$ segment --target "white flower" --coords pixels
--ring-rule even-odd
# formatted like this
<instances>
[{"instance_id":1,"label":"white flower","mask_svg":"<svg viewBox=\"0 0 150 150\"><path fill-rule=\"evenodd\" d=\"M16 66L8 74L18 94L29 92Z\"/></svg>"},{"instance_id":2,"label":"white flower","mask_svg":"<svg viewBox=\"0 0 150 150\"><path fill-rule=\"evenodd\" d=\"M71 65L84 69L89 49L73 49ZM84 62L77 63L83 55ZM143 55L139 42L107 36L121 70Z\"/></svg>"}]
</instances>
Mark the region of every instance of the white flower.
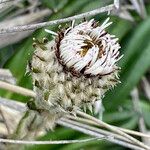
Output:
<instances>
[{"instance_id":1,"label":"white flower","mask_svg":"<svg viewBox=\"0 0 150 150\"><path fill-rule=\"evenodd\" d=\"M57 56L60 62L69 70L77 75L84 75L89 77L92 76L100 75L101 76L109 74L113 72L117 69L116 63L122 56L119 57L119 53L120 45L117 43L118 39L113 35L111 35L105 31L105 28L109 26L111 23L110 21L108 24L109 18L100 26L96 26L96 22L93 19L89 21L84 22L74 27L68 28L64 33L63 38L58 40L59 46L57 49Z\"/></svg>"},{"instance_id":2,"label":"white flower","mask_svg":"<svg viewBox=\"0 0 150 150\"><path fill-rule=\"evenodd\" d=\"M118 44L118 40L115 36L108 33L104 30L111 24L108 17L100 27L97 22L93 19L89 21L86 21L76 26L73 25L67 29L63 29L56 33L52 31L46 30L46 31L55 36L53 41L47 42L41 42L34 39L34 45L36 49L33 56L30 68L31 68L32 76L33 80L34 90L37 94L35 103L38 109L47 110L55 119L67 112L71 112L78 108L84 108L88 107L91 111L93 105L96 101L101 99L104 95L106 91L113 87L119 82L118 77L118 72L119 68L116 63L123 56L119 56L120 45Z\"/></svg>"}]
</instances>

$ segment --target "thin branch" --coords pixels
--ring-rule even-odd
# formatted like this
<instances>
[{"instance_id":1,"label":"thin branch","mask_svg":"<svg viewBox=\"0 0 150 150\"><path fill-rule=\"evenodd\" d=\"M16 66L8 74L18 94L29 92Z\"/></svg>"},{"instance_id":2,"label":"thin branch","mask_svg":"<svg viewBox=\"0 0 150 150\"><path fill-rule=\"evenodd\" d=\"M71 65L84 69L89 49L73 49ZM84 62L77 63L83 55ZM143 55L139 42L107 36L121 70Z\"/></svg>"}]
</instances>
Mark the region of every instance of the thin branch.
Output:
<instances>
[{"instance_id":1,"label":"thin branch","mask_svg":"<svg viewBox=\"0 0 150 150\"><path fill-rule=\"evenodd\" d=\"M124 136L132 141L146 149L150 149L150 148L141 142L125 133L118 129L117 129L114 127L106 123L102 122L102 121L95 118L82 112L78 111L77 110L77 114L92 120L103 126L108 129L115 132L116 133L120 134L120 135ZM33 91L20 87L16 86L0 81L0 87L6 89L19 93L23 94L23 95L35 97L36 95ZM2 83L4 84L1 84Z\"/></svg>"},{"instance_id":2,"label":"thin branch","mask_svg":"<svg viewBox=\"0 0 150 150\"><path fill-rule=\"evenodd\" d=\"M143 86L142 86L146 96L150 102L150 84L146 77L142 77L142 82Z\"/></svg>"},{"instance_id":3,"label":"thin branch","mask_svg":"<svg viewBox=\"0 0 150 150\"><path fill-rule=\"evenodd\" d=\"M144 19L145 19L147 15L146 12L145 6L143 0L130 0L133 5L135 8L135 9L140 16Z\"/></svg>"},{"instance_id":4,"label":"thin branch","mask_svg":"<svg viewBox=\"0 0 150 150\"><path fill-rule=\"evenodd\" d=\"M77 126L73 124L71 124L60 119L60 120L57 121L57 124L70 128L74 130L76 130L85 134L86 134L96 137L100 137L104 135L97 133L93 131L88 130L79 126ZM108 138L110 142L120 145L126 147L137 150L143 150L143 148L139 148L141 147L125 142L114 138Z\"/></svg>"},{"instance_id":5,"label":"thin branch","mask_svg":"<svg viewBox=\"0 0 150 150\"><path fill-rule=\"evenodd\" d=\"M17 101L16 100L12 100L1 97L0 98L0 105L3 105L12 109L16 110L20 112L25 112L26 110L25 104ZM67 115L66 117L70 119L71 119L82 122L87 124L99 126L100 125L95 122L91 120L83 118L71 116L72 115ZM118 127L114 126L117 128L129 134L130 134L142 137L150 138L150 135L135 131L127 129L121 128L122 127Z\"/></svg>"},{"instance_id":6,"label":"thin branch","mask_svg":"<svg viewBox=\"0 0 150 150\"><path fill-rule=\"evenodd\" d=\"M1 105L0 108L0 113L4 122L5 125L7 130L8 134L10 134L10 129L6 119L5 118L4 114L1 108Z\"/></svg>"},{"instance_id":7,"label":"thin branch","mask_svg":"<svg viewBox=\"0 0 150 150\"><path fill-rule=\"evenodd\" d=\"M100 120L96 119L96 118L89 115L78 110L75 112L80 116L90 119L98 123L99 125L104 127L116 133L118 133L118 134L123 136L127 138L136 144L144 148L145 149L150 149L150 147L146 145L134 138L120 130L115 128L115 127L112 126Z\"/></svg>"},{"instance_id":8,"label":"thin branch","mask_svg":"<svg viewBox=\"0 0 150 150\"><path fill-rule=\"evenodd\" d=\"M146 8L144 2L144 0L139 0L140 5L141 9L141 15L144 20L147 16Z\"/></svg>"},{"instance_id":9,"label":"thin branch","mask_svg":"<svg viewBox=\"0 0 150 150\"><path fill-rule=\"evenodd\" d=\"M3 3L0 3L0 13L2 13L3 15L7 13L4 12L11 12L9 11L18 6L19 6L19 2L23 1L21 0L2 0L1 2ZM2 14L0 14L0 15L1 15Z\"/></svg>"},{"instance_id":10,"label":"thin branch","mask_svg":"<svg viewBox=\"0 0 150 150\"><path fill-rule=\"evenodd\" d=\"M110 136L112 140L112 138L118 139L123 141L128 142L130 143L130 139L129 141L128 139L117 134L113 133L112 132L97 128L98 127L94 127L86 124L81 123L77 120L78 121L74 121L66 118L61 118L61 120L70 123L68 124L73 124L81 127L85 129L87 129L91 131L93 131L100 134L107 136ZM105 139L108 140L109 142L109 139Z\"/></svg>"},{"instance_id":11,"label":"thin branch","mask_svg":"<svg viewBox=\"0 0 150 150\"><path fill-rule=\"evenodd\" d=\"M114 0L114 5L118 10L120 5L119 1L120 0Z\"/></svg>"},{"instance_id":12,"label":"thin branch","mask_svg":"<svg viewBox=\"0 0 150 150\"><path fill-rule=\"evenodd\" d=\"M96 132L97 130L96 135L97 135L97 132L100 133L103 133L103 135L112 135L117 138L118 138L118 140L116 139L112 142L117 144L121 143L119 144L123 146L127 145L126 147L127 147L131 148L132 148L132 144L131 143L131 147L130 147L130 143L128 147L128 144L128 143L123 142L125 140L124 137L122 137L116 134L112 133L111 132L100 129L94 127L90 127L88 131L87 129L86 131L85 127L86 127L89 125L85 124L83 128L83 125L81 130L77 130L83 132L86 134L88 134L94 136L95 135L92 131L89 130L91 130L95 130ZM20 102L19 104L16 103L19 103L14 101L12 105L16 106L15 107L15 108L19 108L19 107L22 109L20 110L23 111L25 107L21 106L21 107L20 106ZM12 100L3 100L6 102L1 103L1 102L0 100L0 104L6 104L7 104L6 107L7 106L9 105L9 102L8 105L7 103L8 102ZM64 124L60 124L60 122L59 121L64 119L65 118L60 118L62 119L58 120L57 124L58 122L58 124L62 125ZM135 149L140 149L141 150L140 146L139 148L133 148ZM122 139L123 141L119 141L119 139ZM95 137L100 137L98 136ZM94 135L92 135L93 133ZM69 125L70 127L70 124Z\"/></svg>"},{"instance_id":13,"label":"thin branch","mask_svg":"<svg viewBox=\"0 0 150 150\"><path fill-rule=\"evenodd\" d=\"M8 82L12 84L16 84L16 80L13 76L9 69L0 69L0 80ZM1 38L0 40L1 41ZM5 40L6 40L6 39L5 38ZM1 43L0 44L1 46Z\"/></svg>"},{"instance_id":14,"label":"thin branch","mask_svg":"<svg viewBox=\"0 0 150 150\"><path fill-rule=\"evenodd\" d=\"M127 141L128 143L128 140L121 136L110 132L109 131L105 131L105 130L90 126L86 124L83 124L79 123L79 121L78 120L76 121L69 120L67 119L68 121L73 122L74 122L79 125L80 124L81 127L85 129L91 130L102 134L106 136L109 136L114 137L120 140ZM63 120L67 118L63 118L62 118ZM7 99L6 101L8 101ZM9 113L8 111L7 113Z\"/></svg>"},{"instance_id":15,"label":"thin branch","mask_svg":"<svg viewBox=\"0 0 150 150\"><path fill-rule=\"evenodd\" d=\"M80 143L87 142L95 140L102 140L106 138L104 135L103 137L99 138L91 138L80 140L66 140L52 141L33 141L19 140L5 139L0 138L0 143L6 143L17 144L21 144L34 145L38 145L53 144L65 144L76 143Z\"/></svg>"},{"instance_id":16,"label":"thin branch","mask_svg":"<svg viewBox=\"0 0 150 150\"><path fill-rule=\"evenodd\" d=\"M83 132L87 134L88 133L89 135L96 136L96 138L85 139L81 140L69 140L53 141L30 141L18 140L4 139L0 139L0 142L6 143L17 144L27 144L34 145L32 144L36 145L51 144L64 144L79 143L87 142L95 140L101 140L108 139L114 143L116 143L123 146L134 149L139 150L143 150L143 149L132 144L124 142L125 141L120 141L116 139L115 139L112 137L99 134L96 134L95 132L87 130L71 124L69 124L65 122L60 120L60 121L57 123L61 125L63 124L65 126L69 127L69 126L73 129L75 129L79 131ZM66 124L68 125L65 125Z\"/></svg>"},{"instance_id":17,"label":"thin branch","mask_svg":"<svg viewBox=\"0 0 150 150\"><path fill-rule=\"evenodd\" d=\"M30 96L35 97L35 93L31 90L27 89L17 86L13 87L15 86L11 84L9 84L9 87L11 88L7 89L7 85L6 87L1 87L1 83L0 86L0 88L2 88L9 90L13 89L13 92L17 92L17 89L19 89L19 91L23 92L21 93L26 93L26 96ZM8 103L7 99L3 98L1 98L0 101L0 103L6 105L11 108L16 106L17 104L16 103L18 102L13 101L9 101ZM127 133L137 135L138 136L149 137L149 135L145 134L143 134L139 132L134 131L122 128L116 127L117 128L118 128L123 131ZM24 107L23 109L20 105L17 109L17 110L21 109L21 111L24 111ZM97 122L96 124L98 125ZM8 86L8 83L7 84Z\"/></svg>"},{"instance_id":18,"label":"thin branch","mask_svg":"<svg viewBox=\"0 0 150 150\"><path fill-rule=\"evenodd\" d=\"M16 0L0 0L0 4L9 2L14 1Z\"/></svg>"},{"instance_id":19,"label":"thin branch","mask_svg":"<svg viewBox=\"0 0 150 150\"><path fill-rule=\"evenodd\" d=\"M142 116L142 111L140 107L139 100L139 96L138 89L136 88L134 88L131 93L133 104L133 106L135 110L139 115L139 127L141 132L145 133L146 131L146 127L144 122L144 118Z\"/></svg>"},{"instance_id":20,"label":"thin branch","mask_svg":"<svg viewBox=\"0 0 150 150\"><path fill-rule=\"evenodd\" d=\"M142 137L150 138L150 135L135 131L123 128L115 126L114 127L119 129L122 130L122 131L132 135L134 135ZM100 125L95 122L91 120L79 117L75 117L70 115L67 115L67 118L78 121L88 124L99 126Z\"/></svg>"},{"instance_id":21,"label":"thin branch","mask_svg":"<svg viewBox=\"0 0 150 150\"><path fill-rule=\"evenodd\" d=\"M133 104L133 106L135 110L139 115L138 126L139 124L139 130L144 133L147 133L147 131L144 119L142 114L142 110L140 106L140 102L139 95L137 87L133 89L131 93ZM144 143L149 145L149 143L150 139L144 138L143 137L143 141Z\"/></svg>"},{"instance_id":22,"label":"thin branch","mask_svg":"<svg viewBox=\"0 0 150 150\"><path fill-rule=\"evenodd\" d=\"M13 92L27 96L35 97L37 95L32 91L27 89L14 85L1 81L0 82L0 88L8 90Z\"/></svg>"},{"instance_id":23,"label":"thin branch","mask_svg":"<svg viewBox=\"0 0 150 150\"><path fill-rule=\"evenodd\" d=\"M35 13L34 10L41 4L39 3L35 3L37 4L26 6L28 7L22 8L18 10L14 13L13 14L6 17L6 19L11 19L25 13L28 11L31 13ZM50 9L47 10L52 11ZM33 16L32 20L34 18ZM44 10L46 10L45 8ZM37 2L37 1L36 0L36 2ZM40 15L39 16L40 18ZM26 24L27 24L27 23L26 22Z\"/></svg>"},{"instance_id":24,"label":"thin branch","mask_svg":"<svg viewBox=\"0 0 150 150\"><path fill-rule=\"evenodd\" d=\"M10 108L20 112L25 112L26 110L25 104L21 102L15 101L17 100L12 100L1 97L0 98L0 105L2 105Z\"/></svg>"},{"instance_id":25,"label":"thin branch","mask_svg":"<svg viewBox=\"0 0 150 150\"><path fill-rule=\"evenodd\" d=\"M54 25L67 22L72 21L76 19L79 19L87 17L94 16L101 13L106 12L108 12L114 9L115 9L115 8L114 4L113 4L103 7L87 12L77 15L61 19L45 22L35 24L27 25L13 27L3 28L0 29L0 34L10 33L15 32L19 32L29 30L33 30L48 26L53 25Z\"/></svg>"}]
</instances>

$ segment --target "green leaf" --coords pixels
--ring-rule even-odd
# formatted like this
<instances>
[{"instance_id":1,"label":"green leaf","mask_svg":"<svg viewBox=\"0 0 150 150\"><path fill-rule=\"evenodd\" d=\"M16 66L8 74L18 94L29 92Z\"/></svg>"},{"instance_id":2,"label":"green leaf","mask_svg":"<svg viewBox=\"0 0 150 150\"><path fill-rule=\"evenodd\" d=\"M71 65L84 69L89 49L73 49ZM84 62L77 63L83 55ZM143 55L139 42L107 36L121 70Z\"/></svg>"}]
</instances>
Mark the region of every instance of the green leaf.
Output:
<instances>
[{"instance_id":1,"label":"green leaf","mask_svg":"<svg viewBox=\"0 0 150 150\"><path fill-rule=\"evenodd\" d=\"M149 112L147 111L143 111L143 117L146 124L150 129L150 110Z\"/></svg>"},{"instance_id":2,"label":"green leaf","mask_svg":"<svg viewBox=\"0 0 150 150\"><path fill-rule=\"evenodd\" d=\"M121 19L116 17L116 18L112 20L113 24L112 23L113 27L113 28L110 33L115 35L118 39L119 37L119 41L121 41L124 36L132 29L132 23L126 20Z\"/></svg>"},{"instance_id":3,"label":"green leaf","mask_svg":"<svg viewBox=\"0 0 150 150\"><path fill-rule=\"evenodd\" d=\"M133 111L123 111L119 112L113 112L107 113L107 111L105 115L105 112L103 118L105 122L110 123L116 122L120 122L124 120L128 119L136 115L135 114Z\"/></svg>"},{"instance_id":4,"label":"green leaf","mask_svg":"<svg viewBox=\"0 0 150 150\"><path fill-rule=\"evenodd\" d=\"M126 72L126 68L127 68L136 61L139 55L141 55L142 52L143 54L143 49L147 46L149 42L149 38L146 37L149 37L150 31L150 18L149 18L143 22L139 25L138 24L137 28L135 27L134 33L129 42L130 43L126 43L126 46L122 49L124 49L124 55L123 59L120 60L120 65L122 69L122 73L125 73Z\"/></svg>"},{"instance_id":5,"label":"green leaf","mask_svg":"<svg viewBox=\"0 0 150 150\"><path fill-rule=\"evenodd\" d=\"M134 117L130 119L121 125L122 128L131 129L135 129L137 126L138 120L138 116L134 116Z\"/></svg>"}]
</instances>

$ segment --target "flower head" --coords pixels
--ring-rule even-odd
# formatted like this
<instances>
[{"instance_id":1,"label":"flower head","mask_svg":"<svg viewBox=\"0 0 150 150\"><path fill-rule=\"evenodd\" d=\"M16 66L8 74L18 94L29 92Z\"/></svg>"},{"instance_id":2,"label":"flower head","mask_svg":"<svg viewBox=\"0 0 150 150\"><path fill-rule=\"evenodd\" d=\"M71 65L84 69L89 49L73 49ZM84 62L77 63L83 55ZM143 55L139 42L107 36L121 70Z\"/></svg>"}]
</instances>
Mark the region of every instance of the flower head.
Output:
<instances>
[{"instance_id":1,"label":"flower head","mask_svg":"<svg viewBox=\"0 0 150 150\"><path fill-rule=\"evenodd\" d=\"M117 43L118 39L113 35L111 35L105 31L105 28L109 26L111 22L108 23L109 18L100 26L98 26L94 19L82 23L74 27L69 28L63 33L63 37L58 36L57 41L56 39L57 47L56 54L59 61L63 66L73 74L76 75L81 76L83 75L87 77L97 76L103 76L109 74L113 72L118 68L115 64L121 57L119 57L119 53L120 45Z\"/></svg>"},{"instance_id":2,"label":"flower head","mask_svg":"<svg viewBox=\"0 0 150 150\"><path fill-rule=\"evenodd\" d=\"M114 86L119 82L118 77L118 71L119 67L115 64L123 56L119 56L120 45L118 44L118 40L115 36L108 33L104 30L111 24L107 18L101 26L93 18L92 20L83 22L76 26L75 27L73 23L71 27L62 30L57 33L51 32L53 31L45 30L55 35L55 39L49 42L44 39L43 42L34 39L34 45L36 49L33 56L31 64L32 75L33 79L34 91L37 93L36 102L37 107L48 111L56 118L64 113L71 112L78 108L88 107L91 111L92 106L95 102L103 97L105 92L109 89Z\"/></svg>"}]
</instances>

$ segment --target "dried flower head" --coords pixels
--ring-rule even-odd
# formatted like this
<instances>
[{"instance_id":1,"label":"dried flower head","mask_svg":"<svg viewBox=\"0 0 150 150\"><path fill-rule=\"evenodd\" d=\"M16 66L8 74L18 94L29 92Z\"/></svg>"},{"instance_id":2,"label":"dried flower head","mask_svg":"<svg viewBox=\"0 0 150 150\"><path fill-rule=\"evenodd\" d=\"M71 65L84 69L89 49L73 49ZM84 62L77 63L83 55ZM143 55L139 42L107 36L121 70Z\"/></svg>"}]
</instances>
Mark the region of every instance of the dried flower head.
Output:
<instances>
[{"instance_id":1,"label":"dried flower head","mask_svg":"<svg viewBox=\"0 0 150 150\"><path fill-rule=\"evenodd\" d=\"M71 27L62 30L57 33L47 30L46 31L51 33L55 35L55 39L49 42L45 38L41 42L35 39L33 44L36 49L33 56L30 66L32 73L34 89L37 95L36 104L39 109L43 109L48 111L55 117L61 116L63 114L79 108L87 107L91 110L93 105L95 101L101 99L105 92L109 89L114 86L118 83L118 73L119 67L115 64L123 56L119 56L119 52L120 46L117 41L119 40L115 36L108 33L104 30L111 24L107 18L101 26L93 19L92 20L84 22L74 27L74 22Z\"/></svg>"}]
</instances>

